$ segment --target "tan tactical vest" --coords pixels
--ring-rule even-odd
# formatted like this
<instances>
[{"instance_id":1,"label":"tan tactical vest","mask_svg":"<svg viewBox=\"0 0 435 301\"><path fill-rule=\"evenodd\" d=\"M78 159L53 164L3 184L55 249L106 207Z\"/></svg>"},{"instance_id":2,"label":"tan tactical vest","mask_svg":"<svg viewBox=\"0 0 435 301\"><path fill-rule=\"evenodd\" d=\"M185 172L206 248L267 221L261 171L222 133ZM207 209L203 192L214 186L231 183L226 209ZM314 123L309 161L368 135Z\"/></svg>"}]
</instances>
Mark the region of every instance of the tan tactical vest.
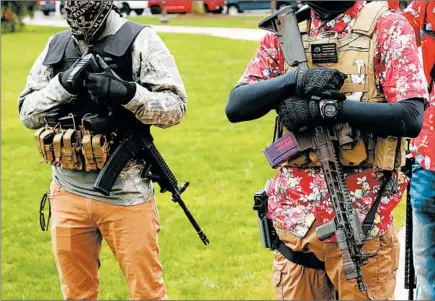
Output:
<instances>
[{"instance_id":1,"label":"tan tactical vest","mask_svg":"<svg viewBox=\"0 0 435 301\"><path fill-rule=\"evenodd\" d=\"M337 69L344 73L348 76L341 90L351 101L376 102L386 102L385 96L376 87L374 72L374 54L377 35L375 28L380 17L389 9L386 2L376 1L366 5L353 22L351 33L343 38L337 38L335 32L328 35L322 35L314 39L309 36L311 21L306 21L299 24L309 67L319 67L324 66ZM394 170L405 164L405 139L390 136L386 138L376 137L369 133L365 133L346 124L337 124L336 128L338 132L340 147L339 156L341 163L345 166L351 166L372 167L384 170ZM300 156L284 164L286 165L307 168L320 165L315 154L309 146L311 143L308 135L295 133L303 151ZM338 63L312 64L312 50L316 49L315 44L337 43ZM285 69L288 71L294 68L287 65ZM288 131L284 126L283 133Z\"/></svg>"}]
</instances>

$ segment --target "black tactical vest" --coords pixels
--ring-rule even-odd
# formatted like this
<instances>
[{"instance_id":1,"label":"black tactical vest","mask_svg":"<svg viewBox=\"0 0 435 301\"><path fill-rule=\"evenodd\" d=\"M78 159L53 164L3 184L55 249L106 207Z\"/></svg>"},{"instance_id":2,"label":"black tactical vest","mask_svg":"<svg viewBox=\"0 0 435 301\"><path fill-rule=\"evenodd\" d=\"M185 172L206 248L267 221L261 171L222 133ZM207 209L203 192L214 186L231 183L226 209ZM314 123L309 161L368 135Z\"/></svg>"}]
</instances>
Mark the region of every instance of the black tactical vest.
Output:
<instances>
[{"instance_id":1,"label":"black tactical vest","mask_svg":"<svg viewBox=\"0 0 435 301\"><path fill-rule=\"evenodd\" d=\"M125 81L132 81L132 60L131 47L136 37L145 26L128 20L116 33L99 40L95 46L94 52L100 55L111 68ZM50 43L47 55L44 60L43 65L53 67L53 76L70 68L81 55L75 43L71 30L66 30L55 35ZM78 93L77 99L63 109L61 114L65 116L71 113L75 115L80 119L87 114L96 114L101 112L102 108L92 100L86 90L84 89Z\"/></svg>"}]
</instances>

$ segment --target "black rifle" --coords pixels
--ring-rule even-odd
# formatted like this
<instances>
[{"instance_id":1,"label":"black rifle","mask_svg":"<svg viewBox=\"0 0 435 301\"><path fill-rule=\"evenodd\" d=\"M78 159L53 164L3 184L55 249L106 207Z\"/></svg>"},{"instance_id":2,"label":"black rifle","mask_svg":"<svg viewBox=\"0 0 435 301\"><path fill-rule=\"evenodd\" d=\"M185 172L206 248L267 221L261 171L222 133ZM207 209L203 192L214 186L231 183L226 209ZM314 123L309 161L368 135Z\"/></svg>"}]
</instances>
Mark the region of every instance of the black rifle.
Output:
<instances>
[{"instance_id":1,"label":"black rifle","mask_svg":"<svg viewBox=\"0 0 435 301\"><path fill-rule=\"evenodd\" d=\"M100 172L94 184L94 189L104 195L109 195L115 182L119 175L130 159L136 158L141 160L146 164L142 173L142 177L158 183L161 189L161 193L168 191L172 194L172 200L180 205L186 215L205 245L209 244L209 240L196 221L182 200L181 195L189 185L189 181L179 187L175 177L158 150L153 143L153 138L150 132L150 126L139 125L134 116L129 116L121 109L117 118L113 118L114 114L111 108L102 106L101 111L103 113L87 117L84 121L86 127L92 129L105 132L110 131L118 119L125 123L123 128L136 128L137 130L129 134L119 145L113 153L104 167ZM100 70L109 68L106 63L102 67L97 61L92 48L83 54L79 62L66 81L73 83L82 80L86 72L99 72Z\"/></svg>"},{"instance_id":2,"label":"black rifle","mask_svg":"<svg viewBox=\"0 0 435 301\"><path fill-rule=\"evenodd\" d=\"M276 243L278 239L278 236L274 228L272 220L267 217L268 207L268 193L271 183L271 179L266 182L265 188L256 192L254 196L254 203L253 210L258 211L258 220L261 240L263 247L268 249L272 251L276 249Z\"/></svg>"},{"instance_id":3,"label":"black rifle","mask_svg":"<svg viewBox=\"0 0 435 301\"><path fill-rule=\"evenodd\" d=\"M408 290L408 300L413 300L414 294L414 290L416 287L416 280L414 267L413 256L413 245L412 241L413 237L412 233L413 229L412 218L412 208L410 192L410 182L407 187L406 202L406 213L405 236L405 269L404 288ZM402 171L412 180L412 166L416 160L408 154L405 167Z\"/></svg>"},{"instance_id":4,"label":"black rifle","mask_svg":"<svg viewBox=\"0 0 435 301\"><path fill-rule=\"evenodd\" d=\"M334 220L321 226L317 227L316 232L321 241L332 237L335 233L343 262L343 270L347 280L356 279L359 291L367 290L367 288L362 276L361 267L368 263L368 257L375 255L366 253L362 248L365 238L362 226L358 216L353 207L336 150L338 142L338 136L334 126L325 127L321 126L317 126L311 134L312 142L312 147L316 152L318 160L321 162L323 172L330 196L335 215ZM293 8L289 6L271 15L260 23L260 28L270 31L276 34L279 40L285 58L288 64L295 67L304 69L308 68L307 60L298 23L297 17Z\"/></svg>"},{"instance_id":5,"label":"black rifle","mask_svg":"<svg viewBox=\"0 0 435 301\"><path fill-rule=\"evenodd\" d=\"M90 52L84 52L81 57L80 60L70 74L67 79L67 82L75 86L77 85L77 82L82 81L84 77L86 72L99 72L100 68L96 60L94 53Z\"/></svg>"},{"instance_id":6,"label":"black rifle","mask_svg":"<svg viewBox=\"0 0 435 301\"><path fill-rule=\"evenodd\" d=\"M204 245L208 245L209 241L206 235L202 230L197 222L186 206L182 199L181 195L189 185L189 181L185 183L179 188L177 180L153 142L153 138L150 132L150 126L136 123L136 131L128 134L126 138L122 140L109 159L104 167L100 172L94 184L94 189L104 195L109 195L115 182L122 170L131 159L136 159L140 160L146 165L142 173L142 177L158 183L161 189L160 193L169 192L172 194L172 201L178 203L193 226L202 241Z\"/></svg>"}]
</instances>

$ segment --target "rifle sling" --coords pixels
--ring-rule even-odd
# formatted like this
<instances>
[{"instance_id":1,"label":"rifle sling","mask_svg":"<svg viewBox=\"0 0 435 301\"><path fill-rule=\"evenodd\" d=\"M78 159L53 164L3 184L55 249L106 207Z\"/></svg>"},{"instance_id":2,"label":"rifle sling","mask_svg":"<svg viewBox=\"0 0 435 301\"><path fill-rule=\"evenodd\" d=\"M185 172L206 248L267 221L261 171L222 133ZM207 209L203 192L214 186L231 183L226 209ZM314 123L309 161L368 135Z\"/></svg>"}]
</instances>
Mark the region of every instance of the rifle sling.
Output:
<instances>
[{"instance_id":1,"label":"rifle sling","mask_svg":"<svg viewBox=\"0 0 435 301\"><path fill-rule=\"evenodd\" d=\"M294 263L309 268L321 270L325 270L325 263L321 261L312 253L308 253L298 252L294 251L285 245L282 241L278 240L276 244L276 248L285 258Z\"/></svg>"},{"instance_id":2,"label":"rifle sling","mask_svg":"<svg viewBox=\"0 0 435 301\"><path fill-rule=\"evenodd\" d=\"M376 213L385 190L388 183L391 179L392 177L392 173L393 172L390 171L386 172L386 173L384 181L380 189L376 199L366 216L363 222L362 228L364 236L367 237L367 235L373 226Z\"/></svg>"}]
</instances>

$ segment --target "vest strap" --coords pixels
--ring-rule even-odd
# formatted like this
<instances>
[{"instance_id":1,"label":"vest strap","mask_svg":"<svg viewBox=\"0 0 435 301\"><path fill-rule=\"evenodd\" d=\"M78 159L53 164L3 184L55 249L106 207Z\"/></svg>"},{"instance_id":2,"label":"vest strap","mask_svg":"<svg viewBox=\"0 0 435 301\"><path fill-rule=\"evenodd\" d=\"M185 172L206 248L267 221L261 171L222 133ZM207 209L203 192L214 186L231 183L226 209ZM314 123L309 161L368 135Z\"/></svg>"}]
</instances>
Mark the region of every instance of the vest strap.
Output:
<instances>
[{"instance_id":1,"label":"vest strap","mask_svg":"<svg viewBox=\"0 0 435 301\"><path fill-rule=\"evenodd\" d=\"M72 36L72 32L71 30L67 30L56 34L50 43L48 51L43 63L44 66L48 66L53 65L59 63L62 59L64 55L68 43Z\"/></svg>"},{"instance_id":2,"label":"vest strap","mask_svg":"<svg viewBox=\"0 0 435 301\"><path fill-rule=\"evenodd\" d=\"M109 54L118 57L123 56L131 46L137 36L143 28L148 26L130 21L127 21L113 36L109 36L110 42L105 46L104 51ZM44 58L43 65L48 66L54 65L60 62L64 56L67 47L69 42L72 37L72 33L70 29L56 34L53 38L49 45L49 48L46 57Z\"/></svg>"},{"instance_id":3,"label":"vest strap","mask_svg":"<svg viewBox=\"0 0 435 301\"><path fill-rule=\"evenodd\" d=\"M133 43L137 36L143 28L148 26L130 21L127 21L116 33L113 37L108 45L104 49L105 52L116 57L120 57L124 55Z\"/></svg>"},{"instance_id":4,"label":"vest strap","mask_svg":"<svg viewBox=\"0 0 435 301\"><path fill-rule=\"evenodd\" d=\"M356 19L354 26L352 28L352 32L353 32L369 36L370 37L372 36L376 28L379 18L386 13L389 9L387 2L383 1L374 1L365 5L361 11Z\"/></svg>"}]
</instances>

